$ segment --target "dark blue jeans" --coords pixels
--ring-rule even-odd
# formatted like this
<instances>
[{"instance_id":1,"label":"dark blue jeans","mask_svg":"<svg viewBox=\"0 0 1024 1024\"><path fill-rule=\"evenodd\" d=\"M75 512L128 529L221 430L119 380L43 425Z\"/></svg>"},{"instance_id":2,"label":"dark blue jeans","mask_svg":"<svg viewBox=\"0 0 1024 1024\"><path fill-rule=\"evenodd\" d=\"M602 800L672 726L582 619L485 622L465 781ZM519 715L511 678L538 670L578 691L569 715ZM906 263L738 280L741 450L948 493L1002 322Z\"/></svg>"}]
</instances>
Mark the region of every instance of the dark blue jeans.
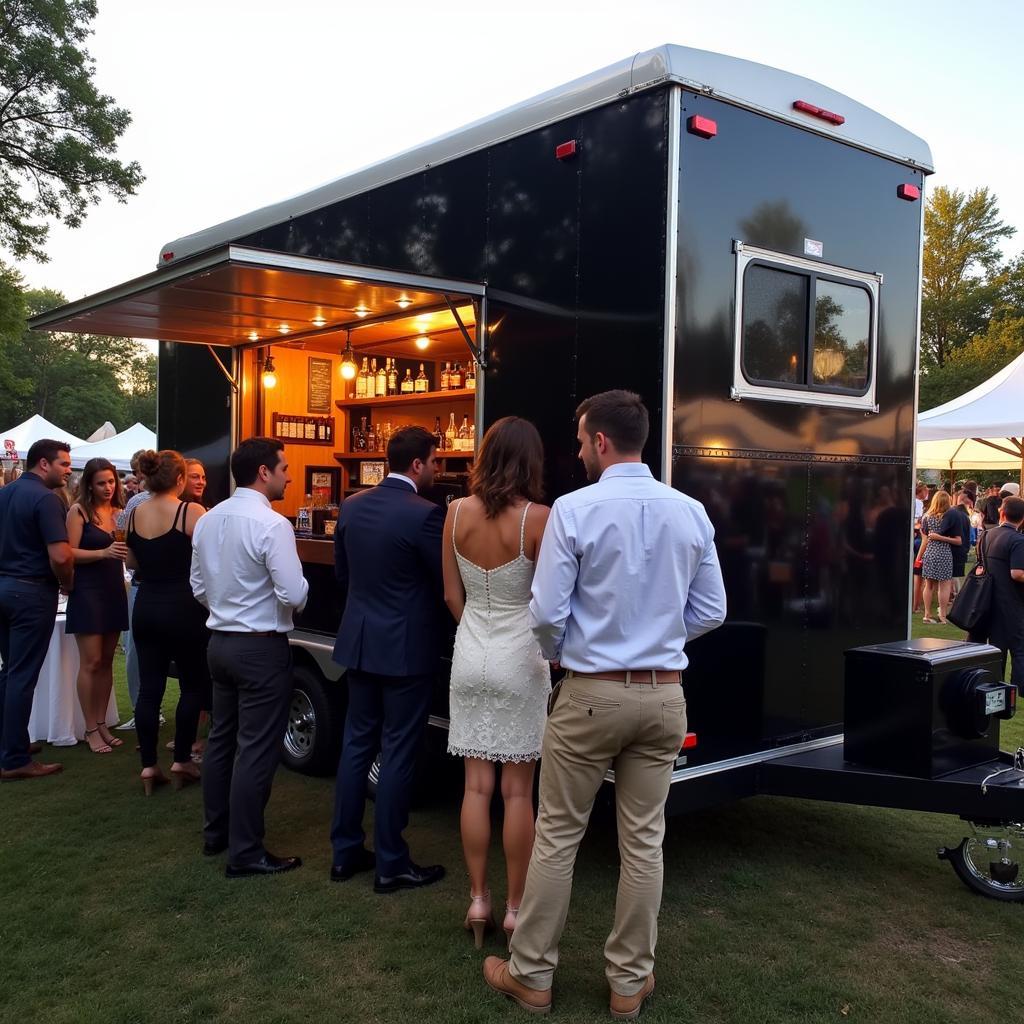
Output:
<instances>
[{"instance_id":1,"label":"dark blue jeans","mask_svg":"<svg viewBox=\"0 0 1024 1024\"><path fill-rule=\"evenodd\" d=\"M331 835L334 865L348 865L366 841L362 823L365 806L368 772L378 752L382 755L375 804L374 848L378 875L393 876L407 871L410 864L409 850L402 834L408 823L410 800L416 761L427 720L433 680L431 676L394 677L351 670L346 674L349 695L342 750L338 769L334 820Z\"/></svg>"},{"instance_id":2,"label":"dark blue jeans","mask_svg":"<svg viewBox=\"0 0 1024 1024\"><path fill-rule=\"evenodd\" d=\"M55 580L51 583L20 581L12 577L0 577L0 653L3 663L0 673L0 768L7 771L21 768L30 762L28 726L34 693L40 671L45 659L56 616L57 602L57 585Z\"/></svg>"}]
</instances>

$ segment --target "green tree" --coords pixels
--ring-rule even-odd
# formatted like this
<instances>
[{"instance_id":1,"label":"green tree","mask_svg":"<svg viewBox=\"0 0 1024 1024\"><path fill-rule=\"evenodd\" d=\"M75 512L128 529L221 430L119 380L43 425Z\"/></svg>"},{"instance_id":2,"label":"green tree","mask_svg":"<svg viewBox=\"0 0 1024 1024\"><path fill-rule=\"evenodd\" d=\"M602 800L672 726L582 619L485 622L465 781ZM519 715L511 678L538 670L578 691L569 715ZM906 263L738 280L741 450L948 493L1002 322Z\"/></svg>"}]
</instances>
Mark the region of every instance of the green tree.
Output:
<instances>
[{"instance_id":1,"label":"green tree","mask_svg":"<svg viewBox=\"0 0 1024 1024\"><path fill-rule=\"evenodd\" d=\"M921 379L919 405L921 412L931 409L963 394L987 380L1024 351L1024 315L1015 317L1007 316L992 319L985 333L974 337L966 344L952 351L942 367L934 367Z\"/></svg>"},{"instance_id":2,"label":"green tree","mask_svg":"<svg viewBox=\"0 0 1024 1024\"><path fill-rule=\"evenodd\" d=\"M31 382L19 375L16 365L16 354L24 326L26 311L20 275L14 270L0 263L0 429L5 429L25 419L18 414L31 393Z\"/></svg>"},{"instance_id":3,"label":"green tree","mask_svg":"<svg viewBox=\"0 0 1024 1024\"><path fill-rule=\"evenodd\" d=\"M984 332L993 310L1000 300L1000 286L997 273L1000 257L999 242L1015 234L1015 229L1000 220L997 199L987 188L977 188L969 194L940 185L929 199L925 213L925 238L923 265L921 344L923 365L926 371L943 365L952 352L974 336Z\"/></svg>"},{"instance_id":4,"label":"green tree","mask_svg":"<svg viewBox=\"0 0 1024 1024\"><path fill-rule=\"evenodd\" d=\"M132 121L129 113L95 88L95 62L85 47L97 9L95 0L4 0L0 5L0 244L19 258L32 257L43 262L50 220L56 219L71 227L79 227L89 208L108 193L123 202L136 192L144 179L138 162L122 163L115 155L118 141Z\"/></svg>"}]
</instances>

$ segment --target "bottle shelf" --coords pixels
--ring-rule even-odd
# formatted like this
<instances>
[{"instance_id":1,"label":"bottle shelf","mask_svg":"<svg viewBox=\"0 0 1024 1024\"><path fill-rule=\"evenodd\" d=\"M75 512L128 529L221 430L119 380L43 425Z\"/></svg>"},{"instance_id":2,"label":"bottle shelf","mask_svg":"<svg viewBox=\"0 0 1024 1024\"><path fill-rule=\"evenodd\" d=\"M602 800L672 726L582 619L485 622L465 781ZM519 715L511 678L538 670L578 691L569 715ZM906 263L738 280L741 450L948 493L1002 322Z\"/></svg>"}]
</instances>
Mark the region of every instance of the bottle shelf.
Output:
<instances>
[{"instance_id":1,"label":"bottle shelf","mask_svg":"<svg viewBox=\"0 0 1024 1024\"><path fill-rule=\"evenodd\" d=\"M382 407L409 404L435 404L456 401L462 399L474 398L477 390L463 388L454 390L422 392L417 394L409 394L369 398L338 400L334 404L340 409L353 409L373 407Z\"/></svg>"},{"instance_id":2,"label":"bottle shelf","mask_svg":"<svg viewBox=\"0 0 1024 1024\"><path fill-rule=\"evenodd\" d=\"M341 451L335 451L332 456L339 461L381 460L386 458L386 451L363 451L359 452ZM473 459L476 454L475 450L471 451L439 450L435 452L438 459Z\"/></svg>"}]
</instances>

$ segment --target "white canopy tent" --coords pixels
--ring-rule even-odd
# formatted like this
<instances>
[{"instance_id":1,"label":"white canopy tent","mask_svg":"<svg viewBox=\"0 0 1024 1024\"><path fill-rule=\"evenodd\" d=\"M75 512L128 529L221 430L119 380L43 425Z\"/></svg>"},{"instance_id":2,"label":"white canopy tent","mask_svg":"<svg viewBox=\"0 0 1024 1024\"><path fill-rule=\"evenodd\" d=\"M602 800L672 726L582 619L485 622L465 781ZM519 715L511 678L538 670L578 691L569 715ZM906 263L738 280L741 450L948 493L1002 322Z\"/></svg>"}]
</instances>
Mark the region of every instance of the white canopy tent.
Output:
<instances>
[{"instance_id":1,"label":"white canopy tent","mask_svg":"<svg viewBox=\"0 0 1024 1024\"><path fill-rule=\"evenodd\" d=\"M19 459L25 459L29 448L36 440L49 439L68 442L72 447L85 443L79 438L71 434L36 413L22 423L0 433L0 441L13 441Z\"/></svg>"},{"instance_id":2,"label":"white canopy tent","mask_svg":"<svg viewBox=\"0 0 1024 1024\"><path fill-rule=\"evenodd\" d=\"M102 425L89 435L86 439L87 442L95 442L107 439L116 435L118 432L110 421L105 421Z\"/></svg>"},{"instance_id":3,"label":"white canopy tent","mask_svg":"<svg viewBox=\"0 0 1024 1024\"><path fill-rule=\"evenodd\" d=\"M139 449L154 449L156 445L156 434L140 423L136 423L120 433L103 440L91 443L82 442L71 448L72 468L82 469L91 458L104 458L111 462L119 471L130 471L130 458Z\"/></svg>"},{"instance_id":4,"label":"white canopy tent","mask_svg":"<svg viewBox=\"0 0 1024 1024\"><path fill-rule=\"evenodd\" d=\"M919 468L932 468L953 471L960 469L1004 469L1016 471L1024 479L1024 352L983 384L952 400L918 416L916 463Z\"/></svg>"}]
</instances>

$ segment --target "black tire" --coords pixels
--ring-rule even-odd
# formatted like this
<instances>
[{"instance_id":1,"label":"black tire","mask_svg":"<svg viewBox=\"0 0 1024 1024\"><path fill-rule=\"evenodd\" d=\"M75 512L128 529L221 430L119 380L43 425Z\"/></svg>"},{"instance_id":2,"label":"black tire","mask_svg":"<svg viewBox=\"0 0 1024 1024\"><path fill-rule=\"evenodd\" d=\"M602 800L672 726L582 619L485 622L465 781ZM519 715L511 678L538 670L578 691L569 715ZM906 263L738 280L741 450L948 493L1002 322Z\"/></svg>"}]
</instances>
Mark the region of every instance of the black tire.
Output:
<instances>
[{"instance_id":1,"label":"black tire","mask_svg":"<svg viewBox=\"0 0 1024 1024\"><path fill-rule=\"evenodd\" d=\"M1020 862L1015 859L1003 864L998 852L990 852L983 839L971 836L964 838L956 848L940 848L938 852L940 859L948 860L961 881L976 894L1004 902L1024 902L1024 873L1020 869ZM993 877L993 867L996 875L1001 877Z\"/></svg>"},{"instance_id":2,"label":"black tire","mask_svg":"<svg viewBox=\"0 0 1024 1024\"><path fill-rule=\"evenodd\" d=\"M332 774L336 771L340 752L344 722L342 688L340 684L327 681L315 669L300 664L293 669L293 688L289 709L289 719L282 745L282 761L288 767L303 774L320 776Z\"/></svg>"}]
</instances>

